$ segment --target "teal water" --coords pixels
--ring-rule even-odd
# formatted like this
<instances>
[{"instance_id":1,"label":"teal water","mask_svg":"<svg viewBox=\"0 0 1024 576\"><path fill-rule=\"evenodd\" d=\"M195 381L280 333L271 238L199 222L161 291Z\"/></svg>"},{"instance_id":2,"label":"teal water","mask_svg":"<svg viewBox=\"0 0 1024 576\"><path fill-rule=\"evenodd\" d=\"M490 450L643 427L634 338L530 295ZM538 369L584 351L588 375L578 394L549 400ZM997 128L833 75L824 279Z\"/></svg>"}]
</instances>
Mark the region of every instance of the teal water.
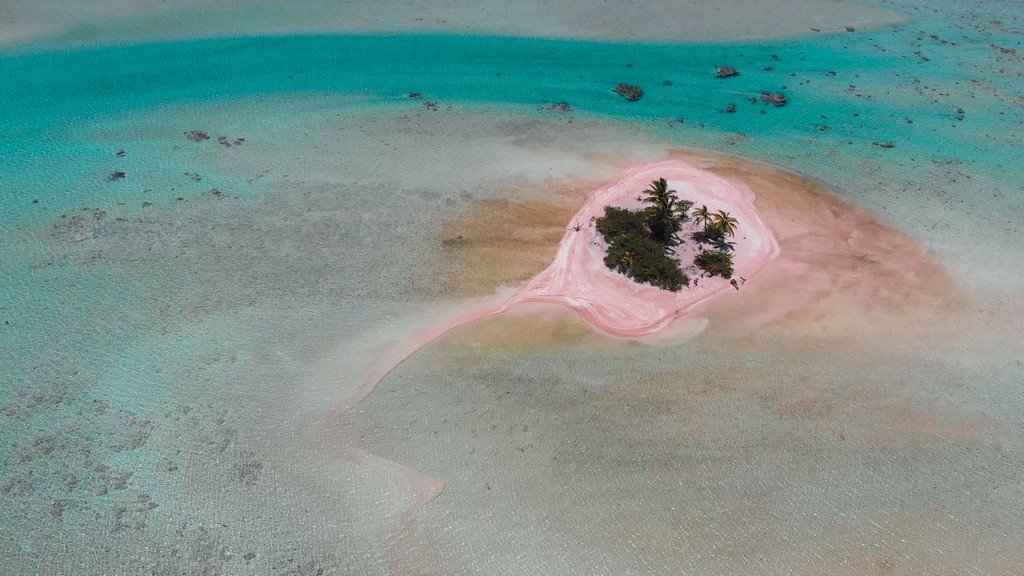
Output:
<instances>
[{"instance_id":1,"label":"teal water","mask_svg":"<svg viewBox=\"0 0 1024 576\"><path fill-rule=\"evenodd\" d=\"M344 401L382 328L444 300L425 283L441 257L434 242L439 220L510 183L576 170L557 162L561 150L574 157L678 145L716 149L760 159L819 179L915 238L947 265L955 281L982 293L984 312L1000 317L1019 303L1024 284L1024 175L1019 162L1024 115L1019 54L1019 32L990 24L1009 6L987 12L930 14L904 27L763 44L656 44L418 35L250 38L123 46L0 57L0 469L0 547L8 574L291 573L371 574L395 570L383 538L406 497L387 461L352 463L309 440L303 423L324 420L325 407ZM518 494L540 481L537 500L497 506L521 514L512 524L527 560L485 539L502 533L459 528L477 509L440 506L424 513L437 541L466 539L439 563L450 573L535 573L545 567L594 573L672 573L673 563L580 534L564 514L536 535L542 509L563 497L544 474L514 481ZM932 374L921 375L886 357L874 389L895 381L934 400L951 395L954 416L983 417L998 431L962 469L994 471L954 483L958 492L989 489L1019 504L1020 357L1011 336L982 363L942 349ZM974 522L993 521L974 542L986 559L957 547L950 557L959 574L974 562L998 574L1019 549L1020 516L996 514L1001 500L959 503L903 467L935 472L949 455L938 448L917 452L909 440L866 459L872 475L863 485L902 496L868 503L854 488L827 512L871 516L895 510L928 518L950 510L913 504L937 500ZM413 393L462 381L466 403L494 404L487 378L513 390L525 373L556 383L565 361L601 365L600 354L570 347L563 355L501 356L485 369L444 374L426 357L396 377L397 385L368 409L375 423L392 413L412 422L425 400ZM817 526L807 517L788 546L754 545L775 570L814 573L814 563L801 563ZM704 365L687 350L674 354L631 350L628 367L653 374ZM714 540L702 533L684 567L693 573L735 573L751 559L726 560L698 544ZM836 454L791 449L782 462L828 484L850 480L821 470ZM426 467L448 461L421 444L387 439L389 452ZM784 425L771 421L742 441L689 445L696 454L747 445ZM936 557L926 538L900 548L898 529L885 546L895 556ZM823 388L864 384L812 362ZM539 171L500 165L508 149L536 155ZM703 417L735 421L750 415L722 400ZM566 388L595 386L630 377L611 368ZM610 91L621 81L643 87L644 98L631 104ZM538 417L537 427L571 435L583 424ZM654 466L640 483L651 489L678 469ZM786 93L790 103L781 109L755 100L763 90ZM580 454L609 441L603 429L581 439ZM456 464L430 472L448 480L458 503ZM491 472L521 465L497 448ZM577 519L597 525L615 516L603 509ZM586 483L590 462L574 462L573 481ZM196 143L183 137L186 130L208 130L212 139ZM721 64L741 70L735 79L714 78ZM525 398L508 414L542 411ZM335 359L325 372L309 367L322 354ZM778 360L780 379L803 359ZM664 495L634 501L632 510L646 510ZM611 448L593 462L631 458ZM629 440L650 449L639 437L665 432L655 425ZM442 395L443 419L461 416ZM838 549L829 561L858 557L853 549ZM753 476L737 490L757 490L762 476ZM818 486L812 483L787 495L795 501ZM546 109L559 101L572 106L568 115ZM427 112L412 91L442 108ZM608 501L623 493L592 485ZM488 562L455 562L452 555L486 558ZM634 481L617 467L615 485ZM932 366L927 353L905 361ZM525 469L551 466L543 457ZM877 363L838 356L835 362ZM749 456L763 470L774 463ZM845 459L836 469L858 471ZM504 415L501 426L521 425Z\"/></svg>"},{"instance_id":2,"label":"teal water","mask_svg":"<svg viewBox=\"0 0 1024 576\"><path fill-rule=\"evenodd\" d=\"M111 191L98 177L91 187L68 176L84 170L94 174L118 143L112 140L99 147L85 135L111 114L124 116L171 103L269 99L291 94L361 94L367 106L402 105L411 91L442 103L538 106L567 101L579 115L627 122L670 140L739 153L783 164L828 182L879 213L895 210L891 220L911 220L912 232L929 242L944 242L943 235L928 231L950 226L950 201L931 191L941 186L966 197L972 190L952 173L965 167L982 179L997 173L1004 182L984 181L985 188L995 188L984 209L1008 213L1021 209L1019 171L1013 170L1022 120L1013 65L1017 57L989 46L1015 45L1016 39L944 26L919 33L908 29L886 30L767 45L662 45L597 43L478 37L399 36L391 37L303 37L206 41L111 48L68 53L30 55L3 59L3 171L5 175L5 214L26 217L40 210L28 205L42 184L63 190L47 200L46 216L66 208L60 198L79 204ZM979 235L1012 233L1019 228L1001 220L994 229L970 207L956 217L976 218L968 228ZM645 98L629 104L609 91L621 81L643 86ZM883 186L912 191L915 202L878 206ZM786 93L791 103L783 109L747 101L766 90ZM741 76L721 81L712 73L721 64L743 70ZM958 260L968 264L983 256L956 247ZM895 150L871 146L875 142L893 142ZM737 105L736 114L723 113L728 103ZM975 243L994 243L988 235Z\"/></svg>"}]
</instances>

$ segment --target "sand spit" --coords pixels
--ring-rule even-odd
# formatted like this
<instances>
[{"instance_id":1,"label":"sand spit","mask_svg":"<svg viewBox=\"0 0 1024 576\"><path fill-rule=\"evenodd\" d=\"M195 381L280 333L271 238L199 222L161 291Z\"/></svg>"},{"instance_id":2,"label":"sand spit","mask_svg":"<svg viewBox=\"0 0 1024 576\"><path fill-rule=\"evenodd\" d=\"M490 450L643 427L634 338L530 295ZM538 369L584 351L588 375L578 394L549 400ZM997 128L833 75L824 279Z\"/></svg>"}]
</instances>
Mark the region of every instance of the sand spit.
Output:
<instances>
[{"instance_id":1,"label":"sand spit","mask_svg":"<svg viewBox=\"0 0 1024 576\"><path fill-rule=\"evenodd\" d=\"M533 302L558 304L574 310L589 323L606 334L628 338L649 336L665 328L695 306L723 292L736 289L726 279L703 277L697 285L673 292L637 283L604 265L605 245L595 226L595 220L608 205L635 208L642 203L637 199L652 180L665 177L681 197L709 207L712 211L725 210L740 221L734 241L734 259L736 274L745 284L780 254L778 244L754 207L754 194L746 187L734 185L724 178L698 168L681 159L636 165L626 170L623 176L591 193L568 225L554 260L546 269L501 303L501 295L468 303L446 318L424 329L408 340L381 352L375 366L344 410L359 404L388 373L421 348L455 328L477 320L503 313L518 305Z\"/></svg>"}]
</instances>

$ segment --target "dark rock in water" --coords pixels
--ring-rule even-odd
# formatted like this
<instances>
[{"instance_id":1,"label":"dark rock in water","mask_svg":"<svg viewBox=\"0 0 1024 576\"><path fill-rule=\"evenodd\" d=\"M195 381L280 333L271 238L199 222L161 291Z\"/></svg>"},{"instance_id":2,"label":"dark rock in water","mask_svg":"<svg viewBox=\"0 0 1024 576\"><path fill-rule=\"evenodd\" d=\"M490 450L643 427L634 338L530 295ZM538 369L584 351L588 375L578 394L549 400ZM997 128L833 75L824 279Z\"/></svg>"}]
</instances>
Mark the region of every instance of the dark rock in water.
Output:
<instances>
[{"instance_id":1,"label":"dark rock in water","mask_svg":"<svg viewBox=\"0 0 1024 576\"><path fill-rule=\"evenodd\" d=\"M408 98L413 99L422 99L422 94L414 92L408 94Z\"/></svg>"},{"instance_id":2,"label":"dark rock in water","mask_svg":"<svg viewBox=\"0 0 1024 576\"><path fill-rule=\"evenodd\" d=\"M662 86L670 86L674 83L673 82L669 80L666 80L662 82Z\"/></svg>"},{"instance_id":3,"label":"dark rock in water","mask_svg":"<svg viewBox=\"0 0 1024 576\"><path fill-rule=\"evenodd\" d=\"M550 105L547 109L554 111L563 113L567 113L572 112L571 106L566 102L558 102Z\"/></svg>"},{"instance_id":4,"label":"dark rock in water","mask_svg":"<svg viewBox=\"0 0 1024 576\"><path fill-rule=\"evenodd\" d=\"M206 132L194 130L185 132L185 137L196 142L200 142L211 139L210 137Z\"/></svg>"},{"instance_id":5,"label":"dark rock in water","mask_svg":"<svg viewBox=\"0 0 1024 576\"><path fill-rule=\"evenodd\" d=\"M439 108L437 104L433 102L425 102L423 105L424 108L431 111L437 111Z\"/></svg>"},{"instance_id":6,"label":"dark rock in water","mask_svg":"<svg viewBox=\"0 0 1024 576\"><path fill-rule=\"evenodd\" d=\"M762 93L760 99L764 102L773 104L778 107L781 107L786 105L788 101L787 97L781 93L771 93L766 91Z\"/></svg>"},{"instance_id":7,"label":"dark rock in water","mask_svg":"<svg viewBox=\"0 0 1024 576\"><path fill-rule=\"evenodd\" d=\"M884 142L874 141L872 144L879 147L884 148L892 148L894 147L894 143L890 141Z\"/></svg>"},{"instance_id":8,"label":"dark rock in water","mask_svg":"<svg viewBox=\"0 0 1024 576\"><path fill-rule=\"evenodd\" d=\"M621 83L612 91L630 102L635 102L642 98L643 94L643 90L641 88L623 83Z\"/></svg>"},{"instance_id":9,"label":"dark rock in water","mask_svg":"<svg viewBox=\"0 0 1024 576\"><path fill-rule=\"evenodd\" d=\"M117 150L116 156L120 158L120 157L124 157L126 153L125 150L119 150L118 152Z\"/></svg>"},{"instance_id":10,"label":"dark rock in water","mask_svg":"<svg viewBox=\"0 0 1024 576\"><path fill-rule=\"evenodd\" d=\"M735 104L728 104L725 109L726 114L727 113L735 113L736 109L736 108Z\"/></svg>"},{"instance_id":11,"label":"dark rock in water","mask_svg":"<svg viewBox=\"0 0 1024 576\"><path fill-rule=\"evenodd\" d=\"M855 30L855 28L851 26L845 26L845 30L848 32L854 32Z\"/></svg>"},{"instance_id":12,"label":"dark rock in water","mask_svg":"<svg viewBox=\"0 0 1024 576\"><path fill-rule=\"evenodd\" d=\"M108 181L112 182L126 177L126 173L122 171L116 171L111 173L108 177Z\"/></svg>"},{"instance_id":13,"label":"dark rock in water","mask_svg":"<svg viewBox=\"0 0 1024 576\"><path fill-rule=\"evenodd\" d=\"M226 136L220 136L217 140L218 143L226 147L238 146L244 143L246 139L244 138L237 138L233 141Z\"/></svg>"},{"instance_id":14,"label":"dark rock in water","mask_svg":"<svg viewBox=\"0 0 1024 576\"><path fill-rule=\"evenodd\" d=\"M722 66L717 68L716 73L716 77L721 78L726 78L733 77L739 75L738 71L730 67L726 66Z\"/></svg>"}]
</instances>

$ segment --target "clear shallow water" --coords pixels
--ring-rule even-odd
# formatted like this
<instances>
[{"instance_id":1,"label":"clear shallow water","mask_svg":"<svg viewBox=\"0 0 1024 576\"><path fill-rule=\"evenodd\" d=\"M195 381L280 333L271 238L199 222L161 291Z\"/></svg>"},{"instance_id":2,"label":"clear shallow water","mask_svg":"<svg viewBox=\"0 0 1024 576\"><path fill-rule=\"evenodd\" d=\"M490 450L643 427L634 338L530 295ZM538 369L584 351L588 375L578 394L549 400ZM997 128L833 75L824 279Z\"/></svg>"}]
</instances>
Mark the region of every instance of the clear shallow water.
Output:
<instances>
[{"instance_id":1,"label":"clear shallow water","mask_svg":"<svg viewBox=\"0 0 1024 576\"><path fill-rule=\"evenodd\" d=\"M908 573L952 571L1009 573L1019 555L1020 376L1019 336L1008 333L997 346L929 340L923 349L859 350L853 358L831 349L759 342L741 369L726 362L730 392L718 395L678 388L679 374L708 371L740 345L710 332L706 340L663 351L627 344L627 352L571 345L524 353L492 344L494 359L459 363L430 348L383 384L354 421L372 450L447 481L446 495L424 508L417 525L427 551L419 565L388 554L385 537L407 501L400 468L384 460L341 457L307 431L347 398L376 345L437 303L430 272L444 257L436 243L441 218L516 182L587 171L589 154L625 152L643 159L674 143L710 147L768 160L821 179L908 232L950 265L956 281L984 290L981 312L1004 316L1020 304L1022 199L1018 57L988 45L1017 46L1013 23L997 4L992 13L932 15L905 28L761 45L655 45L439 36L295 37L202 41L15 56L0 59L0 317L0 414L5 432L0 454L1 546L8 573L382 573L442 568L445 573L534 573L541 569L593 573L817 571L818 530L829 530L824 564ZM457 410L460 402L491 414L499 431L478 440L487 460L463 453L476 421ZM824 399L812 409L839 412L835 419L779 417L808 388ZM784 86L791 104L779 109L745 99ZM924 436L892 424L924 413L938 421ZM621 81L645 87L643 100L627 104L609 90ZM716 80L713 67L725 64L741 69L737 79ZM981 430L968 442L949 430L949 421ZM647 406L646 390L685 405ZM207 130L213 139L198 144L183 137L187 130ZM538 109L563 100L574 108L570 115ZM430 112L407 93L418 92L442 109ZM561 419L568 406L582 406L579 419ZM698 438L682 421L716 432Z\"/></svg>"},{"instance_id":2,"label":"clear shallow water","mask_svg":"<svg viewBox=\"0 0 1024 576\"><path fill-rule=\"evenodd\" d=\"M989 46L1010 48L1017 40L990 28L981 32L925 21L923 34L902 28L764 45L637 45L478 37L410 36L376 37L293 37L186 42L18 57L4 60L4 163L11 214L24 214L41 183L64 190L58 197L80 203L124 186L104 186L101 178L111 150L123 146L99 122L113 115L127 116L170 103L270 99L291 94L342 94L364 99L365 106L408 106L407 93L417 92L444 105L459 103L540 106L547 102L569 102L577 114L625 121L668 139L767 159L820 178L953 256L965 267L983 258L986 274L997 262L947 240L954 219L967 219L973 246L989 244L1020 229L1016 222L1001 217L993 223L987 212L1020 213L1021 180L1014 166L1022 119L1012 67L1017 57ZM118 164L127 169L142 160L152 189L172 175L156 173L149 154L135 154ZM786 92L792 103L783 109L746 101L765 90ZM644 100L629 104L609 91L621 81L643 86ZM731 65L742 71L739 77L723 80L713 77L717 65ZM93 182L72 178L80 171L96 175ZM955 206L967 196L984 207ZM894 142L895 150L872 146L872 142ZM56 198L46 198L53 210L64 211ZM983 199L974 194L980 187L992 192ZM895 190L908 199L888 202ZM723 113L728 103L738 106L735 114ZM107 137L97 146L95 131ZM42 155L54 164L37 165Z\"/></svg>"}]
</instances>

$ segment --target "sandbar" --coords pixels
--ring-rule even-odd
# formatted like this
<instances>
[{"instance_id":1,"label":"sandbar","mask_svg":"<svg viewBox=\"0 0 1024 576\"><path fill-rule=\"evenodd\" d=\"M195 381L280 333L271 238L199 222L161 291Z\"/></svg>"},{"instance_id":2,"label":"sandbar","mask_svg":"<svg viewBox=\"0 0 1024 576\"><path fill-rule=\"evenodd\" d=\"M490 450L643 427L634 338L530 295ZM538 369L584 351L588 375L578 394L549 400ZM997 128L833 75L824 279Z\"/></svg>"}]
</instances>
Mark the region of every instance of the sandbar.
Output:
<instances>
[{"instance_id":1,"label":"sandbar","mask_svg":"<svg viewBox=\"0 0 1024 576\"><path fill-rule=\"evenodd\" d=\"M340 411L347 411L364 399L383 378L418 350L451 330L474 321L504 313L518 305L532 302L553 303L572 309L599 331L615 337L638 338L655 334L685 315L687 311L721 293L737 289L724 278L700 278L698 284L673 292L638 283L608 268L603 261L606 247L594 221L610 205L636 209L642 202L638 199L653 180L664 177L681 198L693 201L696 206L707 205L711 211L725 210L738 220L733 252L735 275L744 285L780 254L779 244L754 207L754 193L747 188L679 158L630 166L619 177L589 193L583 205L569 223L552 264L510 296L498 295L462 304L450 313L428 321L409 338L380 351L372 369L366 376L357 391ZM697 248L689 241L676 249L682 261L687 261L687 252Z\"/></svg>"}]
</instances>

